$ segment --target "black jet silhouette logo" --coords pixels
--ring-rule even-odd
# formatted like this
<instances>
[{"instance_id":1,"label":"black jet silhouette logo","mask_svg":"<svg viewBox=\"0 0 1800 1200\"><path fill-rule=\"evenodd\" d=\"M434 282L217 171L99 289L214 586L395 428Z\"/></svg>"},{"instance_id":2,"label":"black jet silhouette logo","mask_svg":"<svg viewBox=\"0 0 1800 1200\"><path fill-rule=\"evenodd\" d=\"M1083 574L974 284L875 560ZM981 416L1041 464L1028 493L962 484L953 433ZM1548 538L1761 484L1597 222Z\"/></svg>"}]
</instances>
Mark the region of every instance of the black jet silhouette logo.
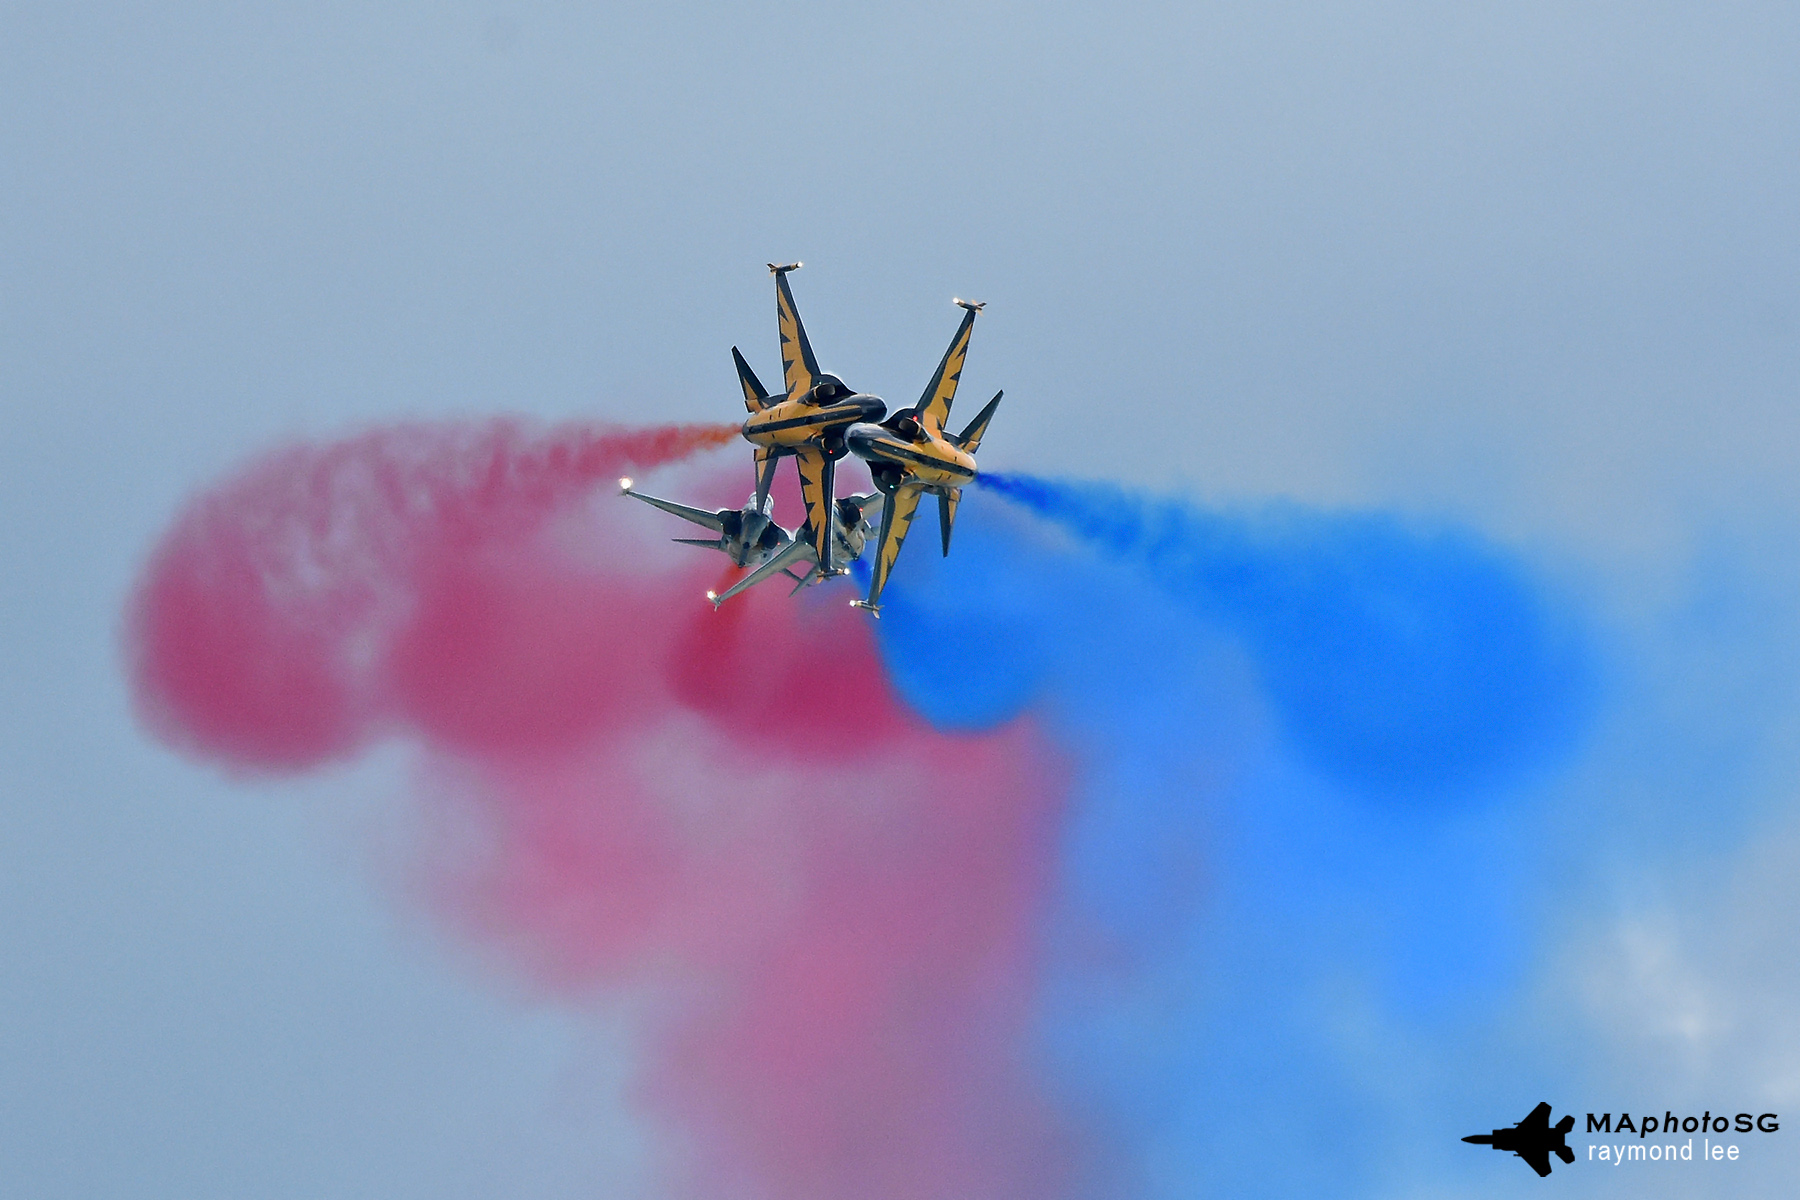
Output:
<instances>
[{"instance_id":1,"label":"black jet silhouette logo","mask_svg":"<svg viewBox=\"0 0 1800 1200\"><path fill-rule=\"evenodd\" d=\"M1493 1149L1515 1153L1531 1166L1541 1178L1551 1175L1549 1156L1552 1151L1568 1165L1575 1161L1574 1152L1568 1147L1565 1140L1574 1123L1574 1115L1567 1115L1553 1128L1548 1121L1553 1108L1546 1102L1538 1105L1521 1121L1512 1127L1494 1130L1489 1134L1466 1136L1462 1140L1469 1143L1491 1145Z\"/></svg>"}]
</instances>

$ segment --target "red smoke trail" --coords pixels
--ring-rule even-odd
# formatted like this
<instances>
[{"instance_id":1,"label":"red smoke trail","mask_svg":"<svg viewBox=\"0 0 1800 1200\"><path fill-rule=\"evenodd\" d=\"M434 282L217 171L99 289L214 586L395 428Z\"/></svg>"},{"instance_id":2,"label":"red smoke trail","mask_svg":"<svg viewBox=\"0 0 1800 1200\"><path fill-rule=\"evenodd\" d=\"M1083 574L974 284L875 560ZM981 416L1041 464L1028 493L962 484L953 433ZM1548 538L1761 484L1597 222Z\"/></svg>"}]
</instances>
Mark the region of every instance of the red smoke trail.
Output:
<instances>
[{"instance_id":1,"label":"red smoke trail","mask_svg":"<svg viewBox=\"0 0 1800 1200\"><path fill-rule=\"evenodd\" d=\"M506 656L478 615L483 604L529 603L531 580L506 574L509 547L625 467L650 467L732 439L732 426L694 426L628 430L570 426L535 435L513 422L382 429L337 444L296 446L270 456L191 504L157 550L133 603L131 628L140 711L165 740L235 766L293 770L353 752L404 696L391 695L395 681L425 704L421 723L457 719L453 679L432 679L433 664L407 655L407 633L469 634L459 654ZM520 664L498 700L515 711L465 714L490 727L551 714L585 698L555 692L582 689L576 664L531 681L552 688L541 701L520 694ZM398 632L402 662L384 662L388 639ZM540 620L576 620L552 600ZM459 631L443 627L459 620L476 622Z\"/></svg>"},{"instance_id":2,"label":"red smoke trail","mask_svg":"<svg viewBox=\"0 0 1800 1200\"><path fill-rule=\"evenodd\" d=\"M574 993L598 987L652 997L639 1099L691 1139L693 1159L669 1165L673 1190L710 1197L901 1200L1044 1196L1063 1190L1070 1152L1024 1061L1034 916L1043 905L1058 787L1029 726L978 738L937 734L894 702L866 626L844 587L754 589L714 613L700 596L722 561L704 550L669 568L624 528L642 511L589 502L594 483L730 439L735 430L561 431L539 437L500 425L385 429L347 442L285 450L192 504L153 557L131 612L136 692L150 725L169 742L235 768L293 770L345 755L385 732L420 741L430 831L420 855L428 893L450 922L547 986Z\"/></svg>"}]
</instances>

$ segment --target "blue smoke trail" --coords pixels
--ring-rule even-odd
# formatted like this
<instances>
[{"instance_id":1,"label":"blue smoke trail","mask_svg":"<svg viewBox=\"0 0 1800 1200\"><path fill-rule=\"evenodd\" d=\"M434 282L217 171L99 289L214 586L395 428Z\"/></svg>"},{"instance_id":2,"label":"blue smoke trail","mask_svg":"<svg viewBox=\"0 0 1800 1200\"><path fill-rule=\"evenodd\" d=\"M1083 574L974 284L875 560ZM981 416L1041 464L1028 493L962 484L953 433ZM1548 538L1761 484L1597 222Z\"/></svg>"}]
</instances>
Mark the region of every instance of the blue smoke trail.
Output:
<instances>
[{"instance_id":1,"label":"blue smoke trail","mask_svg":"<svg viewBox=\"0 0 1800 1200\"><path fill-rule=\"evenodd\" d=\"M1053 485L1027 477L988 475L982 482L1146 573L1158 586L1173 592L1196 616L1229 627L1248 643L1293 743L1312 761L1344 782L1442 801L1446 788L1463 791L1487 782L1506 782L1566 740L1582 701L1580 640L1515 563L1466 532L1444 529L1420 532L1381 514L1326 515L1295 508L1269 510L1258 520L1202 514L1176 501L1152 502L1109 484Z\"/></svg>"},{"instance_id":2,"label":"blue smoke trail","mask_svg":"<svg viewBox=\"0 0 1800 1200\"><path fill-rule=\"evenodd\" d=\"M893 683L912 706L941 727L982 728L1031 709L1073 750L1080 773L1063 840L1058 908L1048 922L1039 1051L1071 1106L1116 1135L1116 1160L1096 1164L1092 1193L1153 1197L1191 1195L1194 1179L1210 1180L1214 1194L1345 1194L1376 1178L1380 1150L1397 1136L1393 1086L1369 1060L1384 1039L1404 1038L1416 1058L1494 1013L1518 981L1528 952L1543 807L1536 781L1580 738L1591 706L1593 672L1579 617L1506 552L1463 530L1414 528L1381 514L1330 515L1293 507L1230 516L1109 486L987 475L982 482L1014 503L966 495L953 557L910 554L890 589L879 637ZM1369 1146L1366 1161L1261 1153L1273 1136L1304 1141L1311 1129L1335 1146ZM1440 1077L1407 1085L1437 1096L1455 1083Z\"/></svg>"}]
</instances>

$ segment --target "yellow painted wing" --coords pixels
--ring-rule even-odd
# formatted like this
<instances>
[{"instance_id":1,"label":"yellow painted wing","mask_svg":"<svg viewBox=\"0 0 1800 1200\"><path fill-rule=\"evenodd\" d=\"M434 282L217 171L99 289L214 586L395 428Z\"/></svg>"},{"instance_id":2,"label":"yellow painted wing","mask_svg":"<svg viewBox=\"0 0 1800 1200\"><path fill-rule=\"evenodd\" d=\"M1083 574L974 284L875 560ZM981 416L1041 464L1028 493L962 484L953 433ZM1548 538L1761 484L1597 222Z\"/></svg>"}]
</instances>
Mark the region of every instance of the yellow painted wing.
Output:
<instances>
[{"instance_id":1,"label":"yellow painted wing","mask_svg":"<svg viewBox=\"0 0 1800 1200\"><path fill-rule=\"evenodd\" d=\"M866 607L878 608L880 596L900 551L922 495L921 488L903 485L889 495L885 507Z\"/></svg>"},{"instance_id":2,"label":"yellow painted wing","mask_svg":"<svg viewBox=\"0 0 1800 1200\"><path fill-rule=\"evenodd\" d=\"M807 529L800 536L810 535L822 571L828 574L835 569L831 561L831 519L833 503L834 461L819 446L809 445L800 449L795 455L806 512Z\"/></svg>"},{"instance_id":3,"label":"yellow painted wing","mask_svg":"<svg viewBox=\"0 0 1800 1200\"><path fill-rule=\"evenodd\" d=\"M795 398L810 390L814 385L820 373L787 281L787 268L776 269L779 342L787 397Z\"/></svg>"},{"instance_id":4,"label":"yellow painted wing","mask_svg":"<svg viewBox=\"0 0 1800 1200\"><path fill-rule=\"evenodd\" d=\"M920 399L917 410L919 422L935 432L942 432L959 384L977 310L969 306L935 373Z\"/></svg>"}]
</instances>

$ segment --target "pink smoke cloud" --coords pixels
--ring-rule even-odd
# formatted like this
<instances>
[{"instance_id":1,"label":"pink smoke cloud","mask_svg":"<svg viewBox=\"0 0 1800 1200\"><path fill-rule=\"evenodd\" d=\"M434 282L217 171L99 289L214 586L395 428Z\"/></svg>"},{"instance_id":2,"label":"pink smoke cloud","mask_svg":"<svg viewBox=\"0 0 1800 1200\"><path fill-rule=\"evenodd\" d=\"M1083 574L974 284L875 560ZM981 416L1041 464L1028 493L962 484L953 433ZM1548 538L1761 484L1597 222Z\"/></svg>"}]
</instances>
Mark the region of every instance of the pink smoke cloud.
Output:
<instances>
[{"instance_id":1,"label":"pink smoke cloud","mask_svg":"<svg viewBox=\"0 0 1800 1200\"><path fill-rule=\"evenodd\" d=\"M789 596L768 584L713 612L699 594L720 579L721 557L699 551L683 566L594 510L594 484L730 440L733 428L529 430L498 424L386 428L345 442L285 449L193 502L152 557L129 614L134 687L147 724L169 744L234 769L297 770L352 754L381 735L406 737L421 746L421 887L446 923L543 987L574 996L609 991L649 996L638 1099L693 1149L667 1169L670 1191L700 1196L922 1200L1049 1195L1069 1173L1074 1150L1026 1055L1036 918L1046 903L1060 766L1026 722L981 737L940 734L897 703L884 678L868 627L840 583ZM732 490L722 475L689 485L715 500Z\"/></svg>"}]
</instances>

